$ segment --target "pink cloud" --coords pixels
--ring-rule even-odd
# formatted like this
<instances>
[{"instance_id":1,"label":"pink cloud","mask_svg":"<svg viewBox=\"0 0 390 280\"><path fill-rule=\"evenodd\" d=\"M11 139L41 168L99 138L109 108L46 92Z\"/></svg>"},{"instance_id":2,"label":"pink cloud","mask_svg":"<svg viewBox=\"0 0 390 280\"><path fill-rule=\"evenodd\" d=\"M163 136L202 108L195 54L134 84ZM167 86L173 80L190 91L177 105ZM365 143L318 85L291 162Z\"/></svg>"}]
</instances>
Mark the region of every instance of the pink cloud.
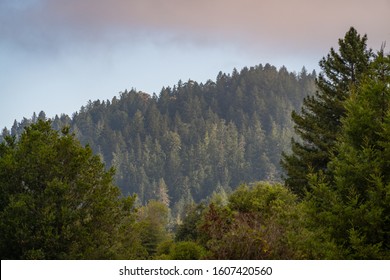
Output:
<instances>
[{"instance_id":1,"label":"pink cloud","mask_svg":"<svg viewBox=\"0 0 390 280\"><path fill-rule=\"evenodd\" d=\"M330 42L334 42L345 33L350 26L354 26L362 33L367 33L370 39L377 44L390 38L389 30L390 24L390 0L378 0L374 2L361 0L332 0L328 1L312 0L297 0L293 1L271 0L111 0L70 0L56 1L42 0L37 2L36 7L28 10L19 11L21 17L8 18L7 24L14 24L7 27L9 38L16 35L19 28L42 35L47 34L46 38L55 38L65 33L67 38L88 40L92 37L96 40L104 40L114 34L166 34L177 41L188 40L194 43L213 42L229 42L245 44L255 48L267 45L297 49L307 46L316 47L324 45L327 49Z\"/></svg>"}]
</instances>

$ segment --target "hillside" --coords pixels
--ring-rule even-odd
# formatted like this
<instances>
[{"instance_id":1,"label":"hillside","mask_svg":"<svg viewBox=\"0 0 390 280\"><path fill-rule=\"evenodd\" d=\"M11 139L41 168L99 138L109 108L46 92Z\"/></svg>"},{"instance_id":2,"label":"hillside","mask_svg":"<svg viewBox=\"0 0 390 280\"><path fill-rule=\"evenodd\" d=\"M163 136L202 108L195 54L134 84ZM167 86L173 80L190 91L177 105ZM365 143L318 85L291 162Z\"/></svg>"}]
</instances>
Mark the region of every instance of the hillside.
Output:
<instances>
[{"instance_id":1,"label":"hillside","mask_svg":"<svg viewBox=\"0 0 390 280\"><path fill-rule=\"evenodd\" d=\"M56 116L53 120L53 128L60 129L65 125L70 125L71 129L82 143L90 145L94 152L100 155L108 167L114 166L116 170L115 181L124 194L137 194L139 201L143 204L152 199L159 200L172 207L182 205L192 201L198 202L217 192L229 192L241 183L261 180L276 181L281 179L280 156L282 151L289 150L290 140L293 133L291 117L292 110L299 111L304 97L313 94L315 73L309 75L304 68L300 74L289 73L286 68L277 69L273 66L268 64L243 69L239 72L235 69L232 74L219 73L215 82L210 80L203 85L191 80L184 83L180 81L173 87L163 88L158 96L132 90L127 90L111 100L101 101L91 101L71 117L66 115ZM37 118L35 114L31 120L25 119L20 123L15 122L10 134L18 134L25 125L45 116L42 111Z\"/></svg>"}]
</instances>

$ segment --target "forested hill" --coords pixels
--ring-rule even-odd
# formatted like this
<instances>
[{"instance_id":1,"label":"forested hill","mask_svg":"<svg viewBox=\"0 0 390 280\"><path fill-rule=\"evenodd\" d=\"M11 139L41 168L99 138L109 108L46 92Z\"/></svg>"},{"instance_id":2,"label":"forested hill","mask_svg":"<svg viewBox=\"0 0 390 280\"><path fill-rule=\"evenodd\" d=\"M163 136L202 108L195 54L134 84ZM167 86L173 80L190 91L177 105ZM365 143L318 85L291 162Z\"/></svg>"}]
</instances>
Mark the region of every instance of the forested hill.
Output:
<instances>
[{"instance_id":1,"label":"forested hill","mask_svg":"<svg viewBox=\"0 0 390 280\"><path fill-rule=\"evenodd\" d=\"M293 131L291 116L292 110L299 111L304 97L315 92L315 73L310 74L304 69L298 74L288 72L286 68L278 69L268 64L243 69L239 72L235 69L232 74L219 73L215 82L210 80L203 85L194 81L180 82L173 87L163 88L158 96L132 90L123 92L109 101L91 101L71 118L66 115L56 116L53 120L53 128L60 129L65 125L70 125L71 129L83 144L89 144L95 153L99 153L108 167L115 166L116 172L115 179L124 194L137 194L141 204L151 199L159 200L172 207L182 205L193 200L197 202L217 192L229 191L243 182L251 182L261 180L279 180L281 175L280 156L282 151L288 151ZM42 111L37 118L35 114L31 120L24 119L20 124L16 122L9 133L18 135L23 127L39 118L45 117Z\"/></svg>"}]
</instances>

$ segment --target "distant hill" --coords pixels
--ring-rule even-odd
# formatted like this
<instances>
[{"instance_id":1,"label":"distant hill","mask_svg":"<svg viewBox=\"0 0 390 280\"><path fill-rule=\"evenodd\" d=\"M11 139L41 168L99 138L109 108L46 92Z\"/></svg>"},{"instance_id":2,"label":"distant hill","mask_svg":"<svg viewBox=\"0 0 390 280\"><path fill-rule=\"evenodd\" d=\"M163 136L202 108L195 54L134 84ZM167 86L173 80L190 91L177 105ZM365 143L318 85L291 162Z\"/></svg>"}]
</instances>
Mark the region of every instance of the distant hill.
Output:
<instances>
[{"instance_id":1,"label":"distant hill","mask_svg":"<svg viewBox=\"0 0 390 280\"><path fill-rule=\"evenodd\" d=\"M160 200L172 207L207 198L215 192L229 192L241 183L263 180L279 181L281 177L280 156L282 151L287 151L293 134L293 124L290 117L292 110L299 111L304 97L315 92L315 73L308 74L304 67L299 74L289 72L283 67L279 69L267 64L235 71L230 74L219 73L215 82L210 80L203 85L191 80L184 83L180 81L173 87L163 88L159 96L131 90L120 93L119 97L115 97L110 101L91 101L71 117L66 115L56 116L53 120L53 128L60 129L65 125L70 125L71 129L83 144L89 144L95 152L101 156L108 167L116 167L116 182L125 194L137 193L139 200L142 204L151 199ZM42 111L38 116L15 123L11 130L2 132L18 135L23 127L39 118L46 118Z\"/></svg>"}]
</instances>

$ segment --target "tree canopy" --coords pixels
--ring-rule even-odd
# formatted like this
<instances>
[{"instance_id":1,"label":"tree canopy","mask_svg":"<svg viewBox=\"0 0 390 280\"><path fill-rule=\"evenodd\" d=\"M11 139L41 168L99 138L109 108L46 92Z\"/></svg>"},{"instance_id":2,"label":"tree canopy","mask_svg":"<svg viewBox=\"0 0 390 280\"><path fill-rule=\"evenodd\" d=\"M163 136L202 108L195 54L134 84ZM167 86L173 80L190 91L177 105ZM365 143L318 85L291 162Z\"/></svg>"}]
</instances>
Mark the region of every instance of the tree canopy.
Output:
<instances>
[{"instance_id":1,"label":"tree canopy","mask_svg":"<svg viewBox=\"0 0 390 280\"><path fill-rule=\"evenodd\" d=\"M0 144L0 188L1 192L0 209L0 250L2 259L99 259L114 258L116 253L114 249L119 239L118 233L126 215L131 215L133 201L131 197L122 199L119 188L113 185L114 170L106 170L99 157L93 154L89 147L83 147L69 131L66 127L59 133L51 128L51 123L40 120L35 124L27 127L18 140L12 137L6 137L6 141Z\"/></svg>"}]
</instances>

